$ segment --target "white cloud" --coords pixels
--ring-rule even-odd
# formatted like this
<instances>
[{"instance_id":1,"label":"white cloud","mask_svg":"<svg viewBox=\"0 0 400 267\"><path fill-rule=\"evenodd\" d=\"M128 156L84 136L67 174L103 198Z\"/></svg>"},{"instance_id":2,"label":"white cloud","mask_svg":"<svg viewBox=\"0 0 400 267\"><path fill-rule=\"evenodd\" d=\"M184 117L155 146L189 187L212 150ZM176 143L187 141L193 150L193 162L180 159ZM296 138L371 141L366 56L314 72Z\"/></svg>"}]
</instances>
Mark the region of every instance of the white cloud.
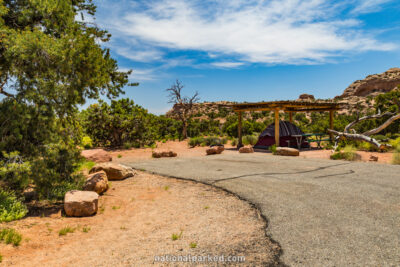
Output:
<instances>
[{"instance_id":1,"label":"white cloud","mask_svg":"<svg viewBox=\"0 0 400 267\"><path fill-rule=\"evenodd\" d=\"M212 66L224 68L236 68L241 66L245 64L241 62L215 62L210 64L212 65Z\"/></svg>"},{"instance_id":2,"label":"white cloud","mask_svg":"<svg viewBox=\"0 0 400 267\"><path fill-rule=\"evenodd\" d=\"M142 62L150 62L162 59L163 55L164 54L160 51L156 49L140 50L133 49L129 47L126 47L114 46L114 51L118 54L124 57L135 61Z\"/></svg>"},{"instance_id":3,"label":"white cloud","mask_svg":"<svg viewBox=\"0 0 400 267\"><path fill-rule=\"evenodd\" d=\"M356 0L339 3L333 0L273 0L269 1L257 0L195 0L191 1L179 0L149 0L140 6L136 5L134 10L120 11L117 18L112 16L106 21L107 28L111 27L117 34L117 38L123 38L134 47L140 41L141 47L148 46L151 50L139 50L138 54L131 53L127 54L123 48L116 52L135 61L156 61L167 55L160 51L200 51L210 55L209 59L217 61L209 65L220 67L238 67L240 63L234 61L257 63L278 64L307 64L324 62L332 58L350 53L374 50L379 51L391 50L395 48L395 44L378 42L374 36L365 32L360 29L361 21L354 17L343 18L339 15L346 7L351 9L355 12L368 12L369 9L378 7L389 0ZM221 62L220 56L227 59L227 55L232 61Z\"/></svg>"},{"instance_id":4,"label":"white cloud","mask_svg":"<svg viewBox=\"0 0 400 267\"><path fill-rule=\"evenodd\" d=\"M160 78L159 74L157 73L157 69L138 69L134 68L129 76L129 81L132 82L149 81L153 81L158 79L159 78ZM125 72L129 71L131 69L125 68L121 68L118 70Z\"/></svg>"},{"instance_id":5,"label":"white cloud","mask_svg":"<svg viewBox=\"0 0 400 267\"><path fill-rule=\"evenodd\" d=\"M394 1L392 0L359 0L356 7L353 11L355 13L365 13L376 12L380 10L382 5Z\"/></svg>"}]
</instances>

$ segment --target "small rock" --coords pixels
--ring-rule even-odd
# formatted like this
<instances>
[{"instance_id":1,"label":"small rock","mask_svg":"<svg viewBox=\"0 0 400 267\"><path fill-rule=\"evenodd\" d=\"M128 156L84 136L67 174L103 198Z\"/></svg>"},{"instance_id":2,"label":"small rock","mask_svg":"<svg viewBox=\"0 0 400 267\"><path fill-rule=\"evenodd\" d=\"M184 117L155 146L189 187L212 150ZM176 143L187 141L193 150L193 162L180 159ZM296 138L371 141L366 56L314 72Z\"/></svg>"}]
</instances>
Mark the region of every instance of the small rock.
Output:
<instances>
[{"instance_id":1,"label":"small rock","mask_svg":"<svg viewBox=\"0 0 400 267\"><path fill-rule=\"evenodd\" d=\"M254 153L254 151L253 147L247 146L243 147L242 146L239 150L239 153Z\"/></svg>"},{"instance_id":2,"label":"small rock","mask_svg":"<svg viewBox=\"0 0 400 267\"><path fill-rule=\"evenodd\" d=\"M379 158L378 157L378 156L371 155L369 159L369 161L373 162L377 162Z\"/></svg>"},{"instance_id":3,"label":"small rock","mask_svg":"<svg viewBox=\"0 0 400 267\"><path fill-rule=\"evenodd\" d=\"M93 167L89 172L90 174L95 173L100 171L104 171L107 175L108 180L121 180L129 177L133 177L135 175L135 171L131 168L127 166L121 164L109 163L102 163Z\"/></svg>"},{"instance_id":4,"label":"small rock","mask_svg":"<svg viewBox=\"0 0 400 267\"><path fill-rule=\"evenodd\" d=\"M217 148L211 147L213 148L208 148L206 151L206 155L211 155L218 154L218 152Z\"/></svg>"},{"instance_id":5,"label":"small rock","mask_svg":"<svg viewBox=\"0 0 400 267\"><path fill-rule=\"evenodd\" d=\"M178 154L172 151L154 151L152 152L152 156L153 158L170 157L176 157L177 155Z\"/></svg>"},{"instance_id":6,"label":"small rock","mask_svg":"<svg viewBox=\"0 0 400 267\"><path fill-rule=\"evenodd\" d=\"M284 147L278 147L277 146L275 155L288 156L299 156L299 150L294 148Z\"/></svg>"},{"instance_id":7,"label":"small rock","mask_svg":"<svg viewBox=\"0 0 400 267\"><path fill-rule=\"evenodd\" d=\"M86 191L93 191L99 194L101 194L108 190L108 181L106 173L104 171L100 171L89 175L87 179L83 189Z\"/></svg>"},{"instance_id":8,"label":"small rock","mask_svg":"<svg viewBox=\"0 0 400 267\"><path fill-rule=\"evenodd\" d=\"M85 191L73 190L69 191L65 194L64 201L64 209L67 216L82 217L86 216L90 216L96 213L98 209L98 199L99 195L95 192L89 191Z\"/></svg>"},{"instance_id":9,"label":"small rock","mask_svg":"<svg viewBox=\"0 0 400 267\"><path fill-rule=\"evenodd\" d=\"M93 161L99 163L103 162L107 162L112 161L112 158L109 153L102 149L92 149L90 150L83 150L81 153L82 156L88 160Z\"/></svg>"}]
</instances>

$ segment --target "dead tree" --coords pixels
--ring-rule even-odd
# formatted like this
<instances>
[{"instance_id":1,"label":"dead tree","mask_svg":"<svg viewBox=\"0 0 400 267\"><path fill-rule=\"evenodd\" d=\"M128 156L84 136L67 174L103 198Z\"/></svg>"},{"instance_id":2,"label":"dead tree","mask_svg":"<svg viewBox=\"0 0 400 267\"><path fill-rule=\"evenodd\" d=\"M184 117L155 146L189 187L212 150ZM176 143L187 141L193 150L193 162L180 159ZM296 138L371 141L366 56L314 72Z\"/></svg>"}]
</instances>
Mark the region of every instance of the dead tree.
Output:
<instances>
[{"instance_id":1,"label":"dead tree","mask_svg":"<svg viewBox=\"0 0 400 267\"><path fill-rule=\"evenodd\" d=\"M399 113L394 113L388 112L381 114L379 111L378 114L366 116L357 119L346 126L343 132L336 131L332 129L328 129L328 132L332 133L336 135L335 142L335 149L340 139L345 139L357 141L364 141L369 143L373 145L377 148L381 150L385 149L389 145L382 144L375 139L369 136L377 134L386 128L396 120L400 119L400 101L397 99L393 99L398 107ZM381 118L391 116L384 123L377 127L361 134L356 133L353 127L360 122L373 119ZM348 133L351 129L353 133Z\"/></svg>"},{"instance_id":2,"label":"dead tree","mask_svg":"<svg viewBox=\"0 0 400 267\"><path fill-rule=\"evenodd\" d=\"M177 81L169 88L165 90L169 93L169 103L174 103L174 115L183 123L182 135L185 140L187 136L188 121L193 111L193 104L198 102L200 99L197 92L191 97L186 97L182 96L182 90L184 86L179 80L175 80Z\"/></svg>"}]
</instances>

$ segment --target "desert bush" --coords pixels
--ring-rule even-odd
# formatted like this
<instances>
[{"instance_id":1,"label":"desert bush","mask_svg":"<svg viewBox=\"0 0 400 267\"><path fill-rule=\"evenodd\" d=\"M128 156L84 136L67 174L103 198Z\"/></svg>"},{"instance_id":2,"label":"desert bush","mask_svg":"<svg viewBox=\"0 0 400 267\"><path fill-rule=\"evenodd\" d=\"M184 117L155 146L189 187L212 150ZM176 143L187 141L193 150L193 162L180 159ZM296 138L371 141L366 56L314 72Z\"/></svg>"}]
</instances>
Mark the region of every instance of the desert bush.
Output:
<instances>
[{"instance_id":1,"label":"desert bush","mask_svg":"<svg viewBox=\"0 0 400 267\"><path fill-rule=\"evenodd\" d=\"M399 165L400 165L400 145L399 145L395 148L392 158L392 164Z\"/></svg>"},{"instance_id":2,"label":"desert bush","mask_svg":"<svg viewBox=\"0 0 400 267\"><path fill-rule=\"evenodd\" d=\"M82 159L80 155L80 151L73 146L62 144L53 144L47 146L47 151L39 158L35 158L32 162L31 172L34 173L33 179L39 198L52 199L62 199L67 191L75 189L81 189L84 182L84 178L81 173L75 171L79 169Z\"/></svg>"},{"instance_id":3,"label":"desert bush","mask_svg":"<svg viewBox=\"0 0 400 267\"><path fill-rule=\"evenodd\" d=\"M204 138L202 137L192 137L194 138L190 138L188 144L190 147L194 147L199 146L204 142Z\"/></svg>"},{"instance_id":4,"label":"desert bush","mask_svg":"<svg viewBox=\"0 0 400 267\"><path fill-rule=\"evenodd\" d=\"M22 235L17 232L16 230L10 228L7 228L0 230L0 240L6 243L7 244L11 244L15 246L19 246L21 241L22 241Z\"/></svg>"},{"instance_id":5,"label":"desert bush","mask_svg":"<svg viewBox=\"0 0 400 267\"><path fill-rule=\"evenodd\" d=\"M397 137L399 138L389 140L389 144L394 148L396 148L400 146L400 137Z\"/></svg>"},{"instance_id":6,"label":"desert bush","mask_svg":"<svg viewBox=\"0 0 400 267\"><path fill-rule=\"evenodd\" d=\"M19 200L17 198L13 192L11 191L7 191L3 189L0 189L0 222L7 222L20 219L24 217L27 213L28 211L26 206Z\"/></svg>"},{"instance_id":7,"label":"desert bush","mask_svg":"<svg viewBox=\"0 0 400 267\"><path fill-rule=\"evenodd\" d=\"M85 149L89 149L93 147L93 143L92 139L88 136L84 136L82 139L82 145Z\"/></svg>"},{"instance_id":8,"label":"desert bush","mask_svg":"<svg viewBox=\"0 0 400 267\"><path fill-rule=\"evenodd\" d=\"M221 145L222 143L221 139L218 137L210 136L212 137L205 137L203 143L207 146Z\"/></svg>"},{"instance_id":9,"label":"desert bush","mask_svg":"<svg viewBox=\"0 0 400 267\"><path fill-rule=\"evenodd\" d=\"M363 151L367 151L374 152L378 151L378 148L371 144L367 142L360 142L359 144L358 142L357 148Z\"/></svg>"},{"instance_id":10,"label":"desert bush","mask_svg":"<svg viewBox=\"0 0 400 267\"><path fill-rule=\"evenodd\" d=\"M253 145L253 146L257 143L258 139L258 137L254 135L248 135L244 136L242 141L244 145Z\"/></svg>"},{"instance_id":11,"label":"desert bush","mask_svg":"<svg viewBox=\"0 0 400 267\"><path fill-rule=\"evenodd\" d=\"M352 146L351 145L347 145L344 149L340 151L337 151L329 157L334 160L341 160L339 159L350 161L354 161L360 158L356 152L356 149Z\"/></svg>"},{"instance_id":12,"label":"desert bush","mask_svg":"<svg viewBox=\"0 0 400 267\"><path fill-rule=\"evenodd\" d=\"M238 144L238 140L235 138L233 138L231 142L232 147L233 146L237 146Z\"/></svg>"},{"instance_id":13,"label":"desert bush","mask_svg":"<svg viewBox=\"0 0 400 267\"><path fill-rule=\"evenodd\" d=\"M4 183L6 187L10 188L18 193L22 193L23 191L28 185L31 181L30 179L31 175L30 168L31 167L29 162L24 162L22 158L17 151L9 153L3 152L3 159L0 163L0 181Z\"/></svg>"}]
</instances>

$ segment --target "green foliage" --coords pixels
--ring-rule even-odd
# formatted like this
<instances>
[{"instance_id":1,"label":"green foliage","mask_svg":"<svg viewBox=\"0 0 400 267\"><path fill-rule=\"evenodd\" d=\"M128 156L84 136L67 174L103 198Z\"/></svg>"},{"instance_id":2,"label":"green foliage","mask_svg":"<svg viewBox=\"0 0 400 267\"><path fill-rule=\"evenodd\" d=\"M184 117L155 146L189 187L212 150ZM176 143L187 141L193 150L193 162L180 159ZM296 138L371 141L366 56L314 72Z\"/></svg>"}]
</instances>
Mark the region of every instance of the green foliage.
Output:
<instances>
[{"instance_id":1,"label":"green foliage","mask_svg":"<svg viewBox=\"0 0 400 267\"><path fill-rule=\"evenodd\" d=\"M179 239L181 239L183 233L182 230L179 234L173 233L172 236L172 240L175 241Z\"/></svg>"},{"instance_id":2,"label":"green foliage","mask_svg":"<svg viewBox=\"0 0 400 267\"><path fill-rule=\"evenodd\" d=\"M238 139L234 138L233 140L232 138L231 145L233 146L237 146L238 144Z\"/></svg>"},{"instance_id":3,"label":"green foliage","mask_svg":"<svg viewBox=\"0 0 400 267\"><path fill-rule=\"evenodd\" d=\"M136 147L153 144L154 142L159 136L156 129L158 123L157 116L148 113L146 109L134 104L133 100L125 99L119 99L121 100L111 101L110 105L105 102L100 101L100 103L91 105L87 110L83 111L83 123L86 132L93 140L96 146L110 146L115 147L123 145L125 148Z\"/></svg>"},{"instance_id":4,"label":"green foliage","mask_svg":"<svg viewBox=\"0 0 400 267\"><path fill-rule=\"evenodd\" d=\"M0 222L7 222L20 219L24 217L27 213L28 211L26 206L20 201L17 198L13 192L4 190L5 189L0 189Z\"/></svg>"},{"instance_id":5,"label":"green foliage","mask_svg":"<svg viewBox=\"0 0 400 267\"><path fill-rule=\"evenodd\" d=\"M31 174L30 169L31 167L29 162L23 162L23 159L19 155L17 151L9 153L3 152L3 159L0 163L0 181L4 183L6 187L10 188L14 190L18 193L22 193L23 191L28 185L30 181Z\"/></svg>"},{"instance_id":6,"label":"green foliage","mask_svg":"<svg viewBox=\"0 0 400 267\"><path fill-rule=\"evenodd\" d=\"M84 136L82 139L82 144L85 149L89 149L93 147L93 143L92 139L88 136Z\"/></svg>"},{"instance_id":7,"label":"green foliage","mask_svg":"<svg viewBox=\"0 0 400 267\"><path fill-rule=\"evenodd\" d=\"M257 143L258 139L258 136L254 135L247 135L243 137L242 141L244 145L253 145L253 146Z\"/></svg>"},{"instance_id":8,"label":"green foliage","mask_svg":"<svg viewBox=\"0 0 400 267\"><path fill-rule=\"evenodd\" d=\"M204 138L202 137L192 137L194 138L190 138L188 142L188 145L193 148L194 147L199 146L204 142Z\"/></svg>"},{"instance_id":9,"label":"green foliage","mask_svg":"<svg viewBox=\"0 0 400 267\"><path fill-rule=\"evenodd\" d=\"M79 172L86 170L88 171L93 168L96 164L95 162L84 159L82 159L77 168L76 171Z\"/></svg>"},{"instance_id":10,"label":"green foliage","mask_svg":"<svg viewBox=\"0 0 400 267\"><path fill-rule=\"evenodd\" d=\"M389 139L389 143L392 147L396 148L400 146L400 137L398 137L398 138L390 140Z\"/></svg>"},{"instance_id":11,"label":"green foliage","mask_svg":"<svg viewBox=\"0 0 400 267\"><path fill-rule=\"evenodd\" d=\"M378 148L371 144L372 143L364 142L360 142L359 144L358 142L357 148L361 150L366 151L374 152L378 151Z\"/></svg>"},{"instance_id":12,"label":"green foliage","mask_svg":"<svg viewBox=\"0 0 400 267\"><path fill-rule=\"evenodd\" d=\"M35 158L32 162L31 172L34 173L33 179L39 198L54 199L62 199L67 191L75 189L81 189L85 180L81 173L76 173L80 166L81 162L80 151L73 145L54 144L47 146L47 151L39 158Z\"/></svg>"},{"instance_id":13,"label":"green foliage","mask_svg":"<svg viewBox=\"0 0 400 267\"><path fill-rule=\"evenodd\" d=\"M395 149L395 150L393 154L392 160L392 164L399 165L400 165L400 145L398 145Z\"/></svg>"},{"instance_id":14,"label":"green foliage","mask_svg":"<svg viewBox=\"0 0 400 267\"><path fill-rule=\"evenodd\" d=\"M331 159L336 160L343 159L341 160L354 161L359 159L358 153L357 155L356 150L352 145L351 147L351 145L347 145L342 151L336 151L335 153L331 155Z\"/></svg>"},{"instance_id":15,"label":"green foliage","mask_svg":"<svg viewBox=\"0 0 400 267\"><path fill-rule=\"evenodd\" d=\"M63 236L68 234L69 233L73 233L75 232L75 228L73 228L69 226L65 227L59 230L59 236Z\"/></svg>"},{"instance_id":16,"label":"green foliage","mask_svg":"<svg viewBox=\"0 0 400 267\"><path fill-rule=\"evenodd\" d=\"M0 85L4 81L10 81L15 92L15 98L39 105L47 106L61 117L65 116L79 104L83 104L86 98L98 98L101 93L111 97L118 96L127 82L129 73L119 71L115 60L111 58L108 49L103 49L98 41L107 42L111 35L91 23L83 23L74 19L78 14L85 13L89 16L95 15L95 7L91 0L78 0L36 1L0 1L1 18L0 23L1 42L0 47Z\"/></svg>"},{"instance_id":17,"label":"green foliage","mask_svg":"<svg viewBox=\"0 0 400 267\"><path fill-rule=\"evenodd\" d=\"M22 240L22 235L17 232L16 230L10 228L7 228L0 230L0 240L7 244L11 244L15 246L19 246Z\"/></svg>"},{"instance_id":18,"label":"green foliage","mask_svg":"<svg viewBox=\"0 0 400 267\"><path fill-rule=\"evenodd\" d=\"M273 153L271 154L276 154L277 148L277 147L275 144L271 146L270 145L269 150Z\"/></svg>"}]
</instances>

